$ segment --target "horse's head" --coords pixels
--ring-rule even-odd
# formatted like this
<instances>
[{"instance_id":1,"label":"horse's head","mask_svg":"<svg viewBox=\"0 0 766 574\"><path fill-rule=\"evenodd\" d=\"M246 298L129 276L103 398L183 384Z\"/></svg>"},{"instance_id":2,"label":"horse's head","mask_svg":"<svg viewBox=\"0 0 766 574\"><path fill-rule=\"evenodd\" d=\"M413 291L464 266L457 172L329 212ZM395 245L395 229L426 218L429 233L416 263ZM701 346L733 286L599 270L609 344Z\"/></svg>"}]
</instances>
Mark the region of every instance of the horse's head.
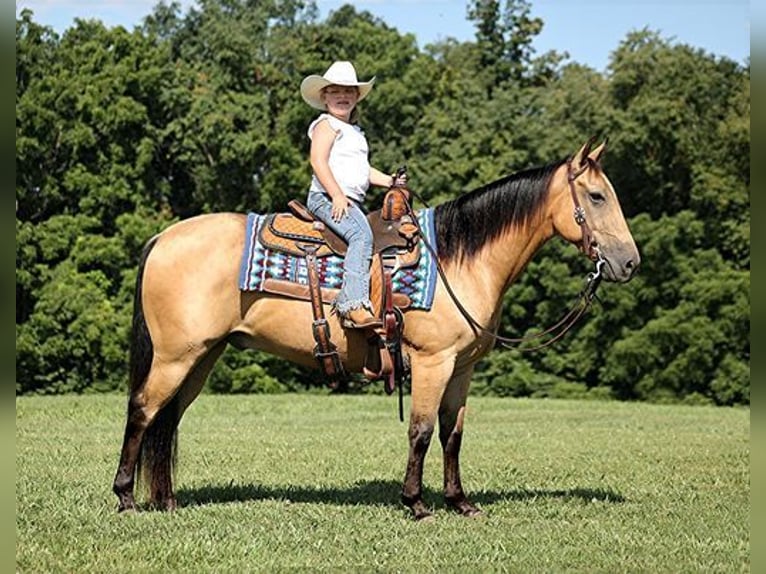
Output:
<instances>
[{"instance_id":1,"label":"horse's head","mask_svg":"<svg viewBox=\"0 0 766 574\"><path fill-rule=\"evenodd\" d=\"M603 258L605 262L603 273L607 280L626 283L633 275L640 264L640 255L624 217L615 190L599 164L606 146L606 142L591 150L593 139L581 147L575 155L564 164L554 179L551 191L555 193L553 221L555 230L569 241L578 245L591 259Z\"/></svg>"}]
</instances>

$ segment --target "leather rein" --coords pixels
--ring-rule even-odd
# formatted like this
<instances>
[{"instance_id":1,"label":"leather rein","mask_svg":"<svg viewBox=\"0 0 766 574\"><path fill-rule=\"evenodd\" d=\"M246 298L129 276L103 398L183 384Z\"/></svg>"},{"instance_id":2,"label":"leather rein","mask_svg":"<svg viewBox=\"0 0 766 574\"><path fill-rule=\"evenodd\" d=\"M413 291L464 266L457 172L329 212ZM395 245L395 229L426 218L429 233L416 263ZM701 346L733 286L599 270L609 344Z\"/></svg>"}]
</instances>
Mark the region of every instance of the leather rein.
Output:
<instances>
[{"instance_id":1,"label":"leather rein","mask_svg":"<svg viewBox=\"0 0 766 574\"><path fill-rule=\"evenodd\" d=\"M580 204L575 191L575 180L590 167L588 163L574 171L571 157L567 162L567 179L574 206L574 219L581 228L582 238L579 249L595 263L595 270L587 274L585 284L577 300L569 311L555 324L541 332L526 337L514 338L502 336L480 324L461 303L451 287L435 250L421 233L421 238L436 262L437 270L451 298L476 335L482 333L491 337L499 344L506 348L527 352L535 351L547 347L562 338L586 312L596 295L597 289L603 279L602 270L606 262L601 253L586 219L585 211ZM519 347L524 343L541 339L546 336L551 336L547 340L531 347Z\"/></svg>"}]
</instances>

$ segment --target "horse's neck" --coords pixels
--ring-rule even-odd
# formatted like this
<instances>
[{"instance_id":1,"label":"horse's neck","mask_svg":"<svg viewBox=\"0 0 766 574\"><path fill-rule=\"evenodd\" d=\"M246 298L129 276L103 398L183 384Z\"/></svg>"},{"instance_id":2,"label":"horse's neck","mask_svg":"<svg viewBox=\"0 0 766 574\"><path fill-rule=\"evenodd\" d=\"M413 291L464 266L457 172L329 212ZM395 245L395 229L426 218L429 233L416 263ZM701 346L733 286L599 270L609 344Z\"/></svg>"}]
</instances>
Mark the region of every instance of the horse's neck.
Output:
<instances>
[{"instance_id":1,"label":"horse's neck","mask_svg":"<svg viewBox=\"0 0 766 574\"><path fill-rule=\"evenodd\" d=\"M553 236L552 226L545 220L541 220L538 224L527 226L523 229L514 229L504 234L482 248L476 256L453 267L450 274L461 286L461 291L476 302L477 312L487 320L495 314L501 304L503 296L512 284L524 270L526 266L541 246Z\"/></svg>"},{"instance_id":2,"label":"horse's neck","mask_svg":"<svg viewBox=\"0 0 766 574\"><path fill-rule=\"evenodd\" d=\"M552 225L541 222L537 227L529 229L527 232L510 239L505 246L498 247L499 252L507 254L505 273L501 273L503 268L499 269L500 280L502 284L499 296L502 297L511 285L524 270L536 253L553 235Z\"/></svg>"},{"instance_id":3,"label":"horse's neck","mask_svg":"<svg viewBox=\"0 0 766 574\"><path fill-rule=\"evenodd\" d=\"M559 201L569 201L568 194L560 190L566 190L566 182L562 178L562 167L558 173L552 177L546 201L539 211L524 224L510 229L495 241L485 247L490 265L487 275L491 277L488 297L496 297L498 305L506 292L524 270L537 251L557 233L554 228L554 215L559 209Z\"/></svg>"}]
</instances>

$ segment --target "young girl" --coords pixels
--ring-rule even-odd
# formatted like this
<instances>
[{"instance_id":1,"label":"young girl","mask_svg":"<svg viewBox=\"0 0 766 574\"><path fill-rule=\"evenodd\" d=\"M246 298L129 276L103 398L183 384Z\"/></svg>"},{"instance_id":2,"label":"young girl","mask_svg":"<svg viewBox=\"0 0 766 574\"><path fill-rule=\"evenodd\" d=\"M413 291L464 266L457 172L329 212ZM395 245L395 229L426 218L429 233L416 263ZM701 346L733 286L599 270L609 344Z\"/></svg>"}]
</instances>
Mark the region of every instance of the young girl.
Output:
<instances>
[{"instance_id":1,"label":"young girl","mask_svg":"<svg viewBox=\"0 0 766 574\"><path fill-rule=\"evenodd\" d=\"M348 246L344 264L344 276L342 288L333 306L347 328L370 328L380 326L382 322L372 314L369 296L369 271L373 245L373 236L362 204L369 185L390 187L395 183L403 185L406 180L396 181L391 177L370 166L368 158L368 145L364 133L355 123L357 103L370 94L375 78L365 82L358 81L354 66L350 62L335 61L323 76L311 75L305 78L301 85L301 96L311 106L325 112L312 122L308 130L311 145L310 158L313 174L307 202L310 211L332 229L347 240Z\"/></svg>"}]
</instances>

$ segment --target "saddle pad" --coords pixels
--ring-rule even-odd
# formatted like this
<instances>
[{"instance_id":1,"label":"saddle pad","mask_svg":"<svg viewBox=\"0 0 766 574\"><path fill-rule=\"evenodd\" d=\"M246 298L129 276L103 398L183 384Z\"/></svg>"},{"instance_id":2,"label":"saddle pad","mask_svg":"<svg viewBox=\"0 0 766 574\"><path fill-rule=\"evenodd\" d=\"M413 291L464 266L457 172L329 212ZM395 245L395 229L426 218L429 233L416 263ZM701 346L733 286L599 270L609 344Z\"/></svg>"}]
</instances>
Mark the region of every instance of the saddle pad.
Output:
<instances>
[{"instance_id":1,"label":"saddle pad","mask_svg":"<svg viewBox=\"0 0 766 574\"><path fill-rule=\"evenodd\" d=\"M305 258L272 250L261 244L259 231L268 216L250 213L247 217L246 235L239 276L239 288L244 291L262 291L265 279L275 279L308 285L308 279ZM393 291L409 296L411 302L410 308L428 310L432 307L437 279L437 271L433 256L421 241L420 260L416 266L397 270L392 277ZM331 255L317 260L321 287L338 289L342 286L343 274L343 257ZM435 235L433 209L425 209L416 213L423 234L432 246L435 242Z\"/></svg>"}]
</instances>

